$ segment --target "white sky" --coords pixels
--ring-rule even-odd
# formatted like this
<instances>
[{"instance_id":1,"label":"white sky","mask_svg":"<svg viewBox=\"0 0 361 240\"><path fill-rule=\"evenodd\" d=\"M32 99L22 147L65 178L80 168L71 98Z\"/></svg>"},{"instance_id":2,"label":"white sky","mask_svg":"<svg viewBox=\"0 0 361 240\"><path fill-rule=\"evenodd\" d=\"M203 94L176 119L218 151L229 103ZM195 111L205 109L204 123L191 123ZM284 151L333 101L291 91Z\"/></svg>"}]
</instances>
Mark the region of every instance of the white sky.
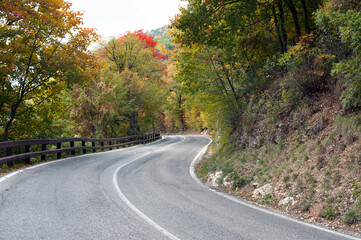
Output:
<instances>
[{"instance_id":1,"label":"white sky","mask_svg":"<svg viewBox=\"0 0 361 240\"><path fill-rule=\"evenodd\" d=\"M126 33L128 31L134 31L142 29L146 31L161 27L170 23L169 19L174 17L175 14L179 12L178 8L180 4L184 7L185 3L180 0L67 0L73 4L72 9L75 11L84 11L83 19L85 28L86 27L96 28L98 34L102 35L104 39Z\"/></svg>"}]
</instances>

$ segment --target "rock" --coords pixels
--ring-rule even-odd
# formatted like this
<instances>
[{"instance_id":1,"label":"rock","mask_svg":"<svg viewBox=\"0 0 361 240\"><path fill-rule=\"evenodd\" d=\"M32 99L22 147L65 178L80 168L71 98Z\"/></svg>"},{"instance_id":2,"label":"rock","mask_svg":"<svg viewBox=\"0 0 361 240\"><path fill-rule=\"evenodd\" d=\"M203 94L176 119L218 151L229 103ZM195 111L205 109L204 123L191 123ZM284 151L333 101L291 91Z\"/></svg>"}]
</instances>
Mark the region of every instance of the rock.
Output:
<instances>
[{"instance_id":1,"label":"rock","mask_svg":"<svg viewBox=\"0 0 361 240\"><path fill-rule=\"evenodd\" d=\"M263 186L254 190L253 193L253 198L264 198L266 195L271 194L273 193L273 189L271 185L269 184L267 184Z\"/></svg>"},{"instance_id":2,"label":"rock","mask_svg":"<svg viewBox=\"0 0 361 240\"><path fill-rule=\"evenodd\" d=\"M317 166L318 170L320 170L325 166L326 162L326 160L324 156L318 156L316 160L317 162Z\"/></svg>"},{"instance_id":3,"label":"rock","mask_svg":"<svg viewBox=\"0 0 361 240\"><path fill-rule=\"evenodd\" d=\"M315 114L317 115L313 116L313 122L311 126L311 129L314 134L315 135L319 134L324 128L326 123L326 121L325 117L321 115L321 117L319 114Z\"/></svg>"},{"instance_id":4,"label":"rock","mask_svg":"<svg viewBox=\"0 0 361 240\"><path fill-rule=\"evenodd\" d=\"M213 173L209 173L208 175L207 182L208 184L206 185L213 187L217 187L215 188L219 187L219 179L222 178L223 172L221 171L220 171Z\"/></svg>"},{"instance_id":5,"label":"rock","mask_svg":"<svg viewBox=\"0 0 361 240\"><path fill-rule=\"evenodd\" d=\"M252 182L252 187L256 189L257 188L259 187L259 183L255 182L253 184Z\"/></svg>"},{"instance_id":6,"label":"rock","mask_svg":"<svg viewBox=\"0 0 361 240\"><path fill-rule=\"evenodd\" d=\"M294 198L292 197L287 197L285 198L281 200L280 200L278 205L281 206L285 206L294 205L295 201L294 203Z\"/></svg>"},{"instance_id":7,"label":"rock","mask_svg":"<svg viewBox=\"0 0 361 240\"><path fill-rule=\"evenodd\" d=\"M212 132L208 129L203 130L200 134L203 135L210 135L210 132Z\"/></svg>"},{"instance_id":8,"label":"rock","mask_svg":"<svg viewBox=\"0 0 361 240\"><path fill-rule=\"evenodd\" d=\"M229 176L228 174L223 180L223 183L224 187L229 188L231 188L232 187L234 182L233 182Z\"/></svg>"},{"instance_id":9,"label":"rock","mask_svg":"<svg viewBox=\"0 0 361 240\"><path fill-rule=\"evenodd\" d=\"M278 143L277 144L281 142L282 142L283 138L281 134L282 133L277 133L277 134L274 141L276 142L274 143Z\"/></svg>"}]
</instances>

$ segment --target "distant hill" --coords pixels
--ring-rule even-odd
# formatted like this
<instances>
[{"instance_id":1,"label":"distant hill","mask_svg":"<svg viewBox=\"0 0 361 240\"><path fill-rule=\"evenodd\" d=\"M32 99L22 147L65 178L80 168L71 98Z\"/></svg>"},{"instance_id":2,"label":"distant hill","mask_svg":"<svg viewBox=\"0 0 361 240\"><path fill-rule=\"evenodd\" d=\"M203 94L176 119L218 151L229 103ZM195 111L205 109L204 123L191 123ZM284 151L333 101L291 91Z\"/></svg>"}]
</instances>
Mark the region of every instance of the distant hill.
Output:
<instances>
[{"instance_id":1,"label":"distant hill","mask_svg":"<svg viewBox=\"0 0 361 240\"><path fill-rule=\"evenodd\" d=\"M165 46L166 49L173 50L174 48L174 46L172 44L172 36L168 33L170 32L166 25L162 27L149 31L147 33L153 36L156 41L157 41L159 45Z\"/></svg>"}]
</instances>

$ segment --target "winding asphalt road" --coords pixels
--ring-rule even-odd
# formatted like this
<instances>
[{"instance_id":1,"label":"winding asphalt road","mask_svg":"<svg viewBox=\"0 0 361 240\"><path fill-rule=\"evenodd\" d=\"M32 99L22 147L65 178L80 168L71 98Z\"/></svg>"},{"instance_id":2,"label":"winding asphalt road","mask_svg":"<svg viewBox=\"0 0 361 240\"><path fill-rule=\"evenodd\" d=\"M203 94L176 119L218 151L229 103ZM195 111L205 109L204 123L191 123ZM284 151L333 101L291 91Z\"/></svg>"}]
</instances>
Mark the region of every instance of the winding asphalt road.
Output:
<instances>
[{"instance_id":1,"label":"winding asphalt road","mask_svg":"<svg viewBox=\"0 0 361 240\"><path fill-rule=\"evenodd\" d=\"M354 239L348 236L298 221L249 204L224 194L210 190L201 184L192 171L192 166L205 150L210 141L208 138L199 136L167 136L160 140L150 144L102 153L85 155L53 162L31 168L0 178L0 240L23 239L144 239L258 239L328 239Z\"/></svg>"}]
</instances>

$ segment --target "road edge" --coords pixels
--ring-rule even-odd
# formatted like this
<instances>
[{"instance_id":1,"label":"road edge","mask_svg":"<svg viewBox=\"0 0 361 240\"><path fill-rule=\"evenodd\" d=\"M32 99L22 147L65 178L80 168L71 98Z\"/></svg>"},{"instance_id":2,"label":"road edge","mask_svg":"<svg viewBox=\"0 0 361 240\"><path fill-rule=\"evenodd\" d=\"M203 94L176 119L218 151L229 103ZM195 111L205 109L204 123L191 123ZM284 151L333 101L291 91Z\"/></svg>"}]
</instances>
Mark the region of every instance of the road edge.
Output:
<instances>
[{"instance_id":1,"label":"road edge","mask_svg":"<svg viewBox=\"0 0 361 240\"><path fill-rule=\"evenodd\" d=\"M289 221L303 225L322 231L336 235L342 237L349 239L356 240L360 240L361 238L359 238L342 233L335 230L328 229L324 227L319 226L312 223L305 222L287 215L282 214L275 211L258 206L235 197L211 188L205 185L199 178L196 173L196 166L203 158L208 149L209 145L214 141L211 138L207 137L210 141L198 154L192 161L189 168L189 173L195 182L199 183L203 187L213 192L222 197L247 207L272 215L276 216Z\"/></svg>"}]
</instances>

